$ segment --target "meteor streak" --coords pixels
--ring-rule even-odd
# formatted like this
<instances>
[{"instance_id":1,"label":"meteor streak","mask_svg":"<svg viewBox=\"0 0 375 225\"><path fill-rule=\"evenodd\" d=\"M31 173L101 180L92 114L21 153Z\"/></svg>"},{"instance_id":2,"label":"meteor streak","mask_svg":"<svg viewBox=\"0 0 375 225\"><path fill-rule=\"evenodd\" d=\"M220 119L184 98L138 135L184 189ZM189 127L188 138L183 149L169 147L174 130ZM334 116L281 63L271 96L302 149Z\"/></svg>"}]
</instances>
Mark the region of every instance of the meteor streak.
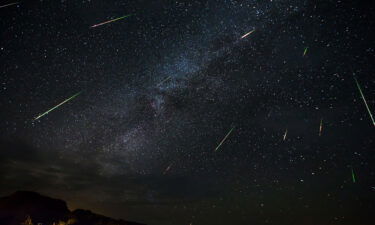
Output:
<instances>
[{"instance_id":1,"label":"meteor streak","mask_svg":"<svg viewBox=\"0 0 375 225\"><path fill-rule=\"evenodd\" d=\"M287 140L286 139L287 133L288 131L287 128L283 136L283 141Z\"/></svg>"},{"instance_id":2,"label":"meteor streak","mask_svg":"<svg viewBox=\"0 0 375 225\"><path fill-rule=\"evenodd\" d=\"M354 79L355 81L361 96L365 104L367 110L374 126L375 126L375 121L368 105L363 93L361 88L356 78L354 76Z\"/></svg>"},{"instance_id":3,"label":"meteor streak","mask_svg":"<svg viewBox=\"0 0 375 225\"><path fill-rule=\"evenodd\" d=\"M65 100L59 104L55 106L47 111L43 113L38 115L38 116L34 118L34 121L37 120L42 117L46 115L57 108L69 101L73 99L81 93L82 92L79 92L69 98Z\"/></svg>"},{"instance_id":4,"label":"meteor streak","mask_svg":"<svg viewBox=\"0 0 375 225\"><path fill-rule=\"evenodd\" d=\"M242 38L239 39L242 39L246 37L255 31L255 29L253 29L253 30L247 33L240 37Z\"/></svg>"},{"instance_id":5,"label":"meteor streak","mask_svg":"<svg viewBox=\"0 0 375 225\"><path fill-rule=\"evenodd\" d=\"M14 5L21 3L19 2L13 2L15 3L11 3L0 6L0 8L3 8Z\"/></svg>"},{"instance_id":6,"label":"meteor streak","mask_svg":"<svg viewBox=\"0 0 375 225\"><path fill-rule=\"evenodd\" d=\"M308 48L307 46L304 50L303 55L304 57L306 55Z\"/></svg>"},{"instance_id":7,"label":"meteor streak","mask_svg":"<svg viewBox=\"0 0 375 225\"><path fill-rule=\"evenodd\" d=\"M323 119L321 119L320 123L319 132L319 136L321 136L323 127Z\"/></svg>"},{"instance_id":8,"label":"meteor streak","mask_svg":"<svg viewBox=\"0 0 375 225\"><path fill-rule=\"evenodd\" d=\"M222 140L219 144L215 149L215 151L217 151L229 136L232 132L234 128L233 126L231 129L227 134Z\"/></svg>"},{"instance_id":9,"label":"meteor streak","mask_svg":"<svg viewBox=\"0 0 375 225\"><path fill-rule=\"evenodd\" d=\"M171 79L170 75L169 77L168 77L160 82L157 86L159 86L165 82Z\"/></svg>"},{"instance_id":10,"label":"meteor streak","mask_svg":"<svg viewBox=\"0 0 375 225\"><path fill-rule=\"evenodd\" d=\"M354 171L352 167L351 171L353 184L354 183L356 182Z\"/></svg>"},{"instance_id":11,"label":"meteor streak","mask_svg":"<svg viewBox=\"0 0 375 225\"><path fill-rule=\"evenodd\" d=\"M125 18L128 17L132 16L132 14L128 14L130 15L127 15L117 18L107 21L97 24L91 26L91 28L93 28L103 25L117 21Z\"/></svg>"},{"instance_id":12,"label":"meteor streak","mask_svg":"<svg viewBox=\"0 0 375 225\"><path fill-rule=\"evenodd\" d=\"M163 173L164 176L171 168L173 164L172 162L165 170Z\"/></svg>"}]
</instances>

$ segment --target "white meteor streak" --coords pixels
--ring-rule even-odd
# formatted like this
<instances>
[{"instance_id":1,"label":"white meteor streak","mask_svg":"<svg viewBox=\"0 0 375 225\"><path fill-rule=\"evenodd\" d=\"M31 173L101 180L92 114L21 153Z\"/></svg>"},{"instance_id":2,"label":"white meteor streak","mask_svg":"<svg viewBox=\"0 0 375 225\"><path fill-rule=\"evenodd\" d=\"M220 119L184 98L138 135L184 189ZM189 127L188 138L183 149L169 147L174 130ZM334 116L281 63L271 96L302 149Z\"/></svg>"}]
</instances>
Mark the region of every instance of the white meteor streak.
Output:
<instances>
[{"instance_id":1,"label":"white meteor streak","mask_svg":"<svg viewBox=\"0 0 375 225\"><path fill-rule=\"evenodd\" d=\"M323 135L322 134L323 126L323 119L321 119L319 129L319 136Z\"/></svg>"},{"instance_id":2,"label":"white meteor streak","mask_svg":"<svg viewBox=\"0 0 375 225\"><path fill-rule=\"evenodd\" d=\"M0 8L3 8L14 5L21 3L19 2L13 2L15 3L11 3L4 5L0 6Z\"/></svg>"},{"instance_id":3,"label":"white meteor streak","mask_svg":"<svg viewBox=\"0 0 375 225\"><path fill-rule=\"evenodd\" d=\"M246 37L255 31L255 29L253 29L253 30L247 33L240 37L242 38L239 39L242 39Z\"/></svg>"},{"instance_id":4,"label":"white meteor streak","mask_svg":"<svg viewBox=\"0 0 375 225\"><path fill-rule=\"evenodd\" d=\"M358 89L365 105L369 115L371 119L374 126L375 126L375 121L370 109L368 105L364 95L360 86L356 78L354 76L354 79L356 83Z\"/></svg>"},{"instance_id":5,"label":"white meteor streak","mask_svg":"<svg viewBox=\"0 0 375 225\"><path fill-rule=\"evenodd\" d=\"M126 18L130 16L132 16L132 14L128 14L130 15L127 15L120 17L110 20L97 24L91 26L91 28L93 28L104 25L110 23Z\"/></svg>"},{"instance_id":6,"label":"white meteor streak","mask_svg":"<svg viewBox=\"0 0 375 225\"><path fill-rule=\"evenodd\" d=\"M215 149L215 151L217 151L229 136L232 132L234 129L234 127L231 128L231 129L222 140Z\"/></svg>"},{"instance_id":7,"label":"white meteor streak","mask_svg":"<svg viewBox=\"0 0 375 225\"><path fill-rule=\"evenodd\" d=\"M283 136L283 141L287 140L286 139L288 130L286 128L286 130Z\"/></svg>"},{"instance_id":8,"label":"white meteor streak","mask_svg":"<svg viewBox=\"0 0 375 225\"><path fill-rule=\"evenodd\" d=\"M172 162L164 171L163 174L164 175L170 170L173 164Z\"/></svg>"}]
</instances>

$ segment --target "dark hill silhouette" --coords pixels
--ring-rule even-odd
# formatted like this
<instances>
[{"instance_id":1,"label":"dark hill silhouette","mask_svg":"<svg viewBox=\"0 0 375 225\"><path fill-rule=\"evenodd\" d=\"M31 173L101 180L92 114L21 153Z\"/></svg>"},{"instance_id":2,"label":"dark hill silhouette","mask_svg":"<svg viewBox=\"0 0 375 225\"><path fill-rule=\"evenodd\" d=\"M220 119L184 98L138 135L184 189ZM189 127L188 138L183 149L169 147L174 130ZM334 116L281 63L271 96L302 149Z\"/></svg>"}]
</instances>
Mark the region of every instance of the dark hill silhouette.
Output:
<instances>
[{"instance_id":1,"label":"dark hill silhouette","mask_svg":"<svg viewBox=\"0 0 375 225\"><path fill-rule=\"evenodd\" d=\"M86 210L78 209L71 212L67 207L67 205L64 201L40 195L39 193L27 191L19 191L12 194L12 195L0 198L0 225L20 225L29 218L29 222L33 222L34 225L42 224L45 225L53 225L54 223L57 225L60 221L65 222L60 224L73 225L142 225L142 224L121 220L117 220L90 212L92 211Z\"/></svg>"}]
</instances>

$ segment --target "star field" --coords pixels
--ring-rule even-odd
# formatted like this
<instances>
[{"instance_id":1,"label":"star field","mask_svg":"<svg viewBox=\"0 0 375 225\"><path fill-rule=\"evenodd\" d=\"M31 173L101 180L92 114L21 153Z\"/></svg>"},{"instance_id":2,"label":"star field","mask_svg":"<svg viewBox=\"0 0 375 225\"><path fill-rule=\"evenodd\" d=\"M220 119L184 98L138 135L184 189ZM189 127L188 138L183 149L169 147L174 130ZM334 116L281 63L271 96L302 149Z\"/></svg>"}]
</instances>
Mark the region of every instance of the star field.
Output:
<instances>
[{"instance_id":1,"label":"star field","mask_svg":"<svg viewBox=\"0 0 375 225\"><path fill-rule=\"evenodd\" d=\"M71 208L85 208L110 216L154 225L191 224L197 225L244 224L372 224L375 205L374 126L353 78L358 80L370 109L375 112L374 47L372 31L375 27L373 14L374 4L365 2L276 0L148 1L138 0L126 1L71 1L27 1L0 9L0 54L1 60L0 105L1 109L0 134L0 195L17 190L33 190L67 200ZM80 91L81 94L39 119L34 118ZM96 27L91 26L130 14L126 18ZM353 182L351 172L352 168L357 179ZM247 37L240 37L253 30Z\"/></svg>"}]
</instances>

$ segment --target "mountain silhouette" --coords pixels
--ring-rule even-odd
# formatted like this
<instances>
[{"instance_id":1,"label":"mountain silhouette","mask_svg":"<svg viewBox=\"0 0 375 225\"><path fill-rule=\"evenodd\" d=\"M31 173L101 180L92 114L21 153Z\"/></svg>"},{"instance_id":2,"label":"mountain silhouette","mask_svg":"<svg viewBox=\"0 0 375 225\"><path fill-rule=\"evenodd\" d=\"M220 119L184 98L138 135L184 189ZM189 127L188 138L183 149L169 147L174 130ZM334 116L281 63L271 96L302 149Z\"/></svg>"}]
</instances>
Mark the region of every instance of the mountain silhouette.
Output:
<instances>
[{"instance_id":1,"label":"mountain silhouette","mask_svg":"<svg viewBox=\"0 0 375 225\"><path fill-rule=\"evenodd\" d=\"M33 224L34 225L89 225L145 225L138 223L125 221L123 220L117 220L90 212L92 211L79 209L72 211L69 210L65 201L48 197L35 192L25 191L18 191L6 197L0 198L0 225L23 225L21 224L29 225Z\"/></svg>"}]
</instances>

